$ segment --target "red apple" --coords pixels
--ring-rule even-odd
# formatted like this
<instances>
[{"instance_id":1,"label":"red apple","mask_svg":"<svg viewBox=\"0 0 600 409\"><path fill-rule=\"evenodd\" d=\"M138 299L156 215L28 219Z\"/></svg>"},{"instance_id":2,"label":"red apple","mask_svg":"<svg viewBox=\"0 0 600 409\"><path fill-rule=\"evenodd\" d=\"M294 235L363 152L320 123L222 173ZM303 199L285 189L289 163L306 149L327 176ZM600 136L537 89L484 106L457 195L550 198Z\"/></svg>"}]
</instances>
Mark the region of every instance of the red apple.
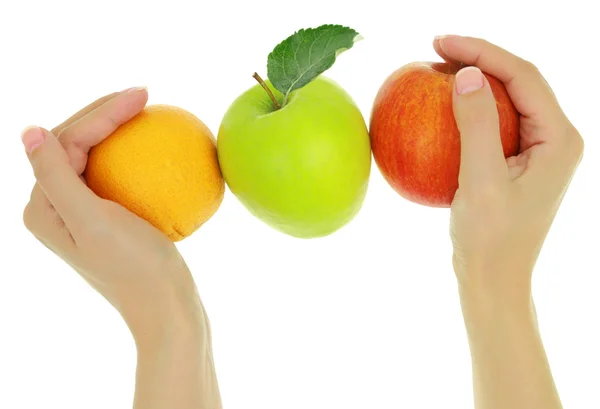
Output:
<instances>
[{"instance_id":1,"label":"red apple","mask_svg":"<svg viewBox=\"0 0 600 409\"><path fill-rule=\"evenodd\" d=\"M460 136L453 113L452 98L455 75L461 67L456 64L427 62L414 62L401 67L388 77L379 90L372 109L370 123L370 133L373 156L380 171L389 184L403 197L413 202L432 207L449 207L457 190L460 161ZM500 132L505 157L517 155L519 147L519 116L503 84L493 76L485 74L491 86L498 107Z\"/></svg>"}]
</instances>

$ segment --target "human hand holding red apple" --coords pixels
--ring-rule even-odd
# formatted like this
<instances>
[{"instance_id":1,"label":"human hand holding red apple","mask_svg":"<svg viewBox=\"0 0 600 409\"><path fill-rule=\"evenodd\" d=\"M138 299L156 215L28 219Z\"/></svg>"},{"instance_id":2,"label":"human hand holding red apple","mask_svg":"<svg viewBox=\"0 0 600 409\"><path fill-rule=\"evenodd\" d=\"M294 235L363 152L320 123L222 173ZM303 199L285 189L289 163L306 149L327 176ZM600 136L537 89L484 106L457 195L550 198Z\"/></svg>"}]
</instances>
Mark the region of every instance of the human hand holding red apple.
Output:
<instances>
[{"instance_id":1,"label":"human hand holding red apple","mask_svg":"<svg viewBox=\"0 0 600 409\"><path fill-rule=\"evenodd\" d=\"M485 285L486 291L519 293L526 298L530 292L531 273L541 247L565 192L582 156L583 139L561 109L552 90L534 65L487 41L472 37L444 36L434 40L434 49L447 63L409 64L392 74L382 86L374 104L370 130L374 155L382 173L391 185L403 196L412 201L429 206L452 208L451 230L454 247L454 267L461 283L474 282Z\"/></svg>"},{"instance_id":2,"label":"human hand holding red apple","mask_svg":"<svg viewBox=\"0 0 600 409\"><path fill-rule=\"evenodd\" d=\"M434 48L446 63L410 63L392 73L381 87L373 105L370 127L373 154L380 171L391 186L402 196L416 203L433 207L451 207L451 232L454 248L453 262L461 287L472 287L474 282L487 294L501 294L528 300L531 290L531 274L544 240L583 153L583 139L561 109L552 90L534 65L483 39L457 36L442 36L434 40Z\"/></svg>"},{"instance_id":3,"label":"human hand holding red apple","mask_svg":"<svg viewBox=\"0 0 600 409\"><path fill-rule=\"evenodd\" d=\"M563 112L551 88L534 65L489 42L475 38L448 36L434 40L435 50L447 61L456 61L475 66L458 71L452 96L454 116L460 133L461 153L457 192L452 202L450 231L454 250L453 259L472 358L473 381L475 406L483 408L562 408L542 342L532 294L532 273L540 251L570 182L582 158L584 146L582 137ZM518 153L506 158L502 146L502 122L490 82L484 79L481 70L502 81L520 116Z\"/></svg>"},{"instance_id":4,"label":"human hand holding red apple","mask_svg":"<svg viewBox=\"0 0 600 409\"><path fill-rule=\"evenodd\" d=\"M458 190L452 203L451 232L454 248L454 266L460 282L468 287L475 283L484 287L479 289L490 294L500 294L511 299L527 300L531 293L531 275L540 250L572 178L583 156L583 139L562 110L550 86L534 65L487 41L475 38L452 36L435 40L434 47L444 59L478 66L464 69L458 76L474 76L479 68L502 81L520 116L519 151L505 159L501 144L497 105L494 101L488 80L484 82L482 88L462 95L458 85L453 93L454 112L461 138L461 158Z\"/></svg>"}]
</instances>

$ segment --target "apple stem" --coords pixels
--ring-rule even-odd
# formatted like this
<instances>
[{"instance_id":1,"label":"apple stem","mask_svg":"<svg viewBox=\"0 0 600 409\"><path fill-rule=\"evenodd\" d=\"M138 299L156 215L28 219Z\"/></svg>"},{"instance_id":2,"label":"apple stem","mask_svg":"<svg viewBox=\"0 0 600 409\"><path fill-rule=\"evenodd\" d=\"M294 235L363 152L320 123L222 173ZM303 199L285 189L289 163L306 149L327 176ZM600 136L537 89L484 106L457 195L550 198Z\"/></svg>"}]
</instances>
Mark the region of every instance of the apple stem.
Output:
<instances>
[{"instance_id":1,"label":"apple stem","mask_svg":"<svg viewBox=\"0 0 600 409\"><path fill-rule=\"evenodd\" d=\"M271 90L259 75L256 71L253 75L253 77L262 87L267 93L273 102L274 105L276 109L280 109L282 107L279 103Z\"/></svg>"}]
</instances>

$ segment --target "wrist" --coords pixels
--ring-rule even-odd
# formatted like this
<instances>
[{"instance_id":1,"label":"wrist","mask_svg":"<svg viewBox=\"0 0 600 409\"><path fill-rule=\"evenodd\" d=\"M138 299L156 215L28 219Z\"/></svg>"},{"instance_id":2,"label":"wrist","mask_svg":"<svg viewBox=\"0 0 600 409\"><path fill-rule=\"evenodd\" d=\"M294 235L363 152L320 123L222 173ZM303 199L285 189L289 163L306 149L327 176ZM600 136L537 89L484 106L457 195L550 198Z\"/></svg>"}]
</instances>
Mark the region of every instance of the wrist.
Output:
<instances>
[{"instance_id":1,"label":"wrist","mask_svg":"<svg viewBox=\"0 0 600 409\"><path fill-rule=\"evenodd\" d=\"M174 343L188 340L192 342L206 335L208 323L203 306L194 285L181 287L168 283L161 286L160 291L155 292L152 297L145 295L141 300L130 297L127 302L119 309L139 349L163 348Z\"/></svg>"},{"instance_id":2,"label":"wrist","mask_svg":"<svg viewBox=\"0 0 600 409\"><path fill-rule=\"evenodd\" d=\"M142 319L131 321L130 328L136 343L137 355L136 386L136 391L134 407L145 408L155 407L200 408L222 408L213 357L211 336L209 322L199 297L191 294L185 296L167 297L154 301L152 314L143 314Z\"/></svg>"},{"instance_id":3,"label":"wrist","mask_svg":"<svg viewBox=\"0 0 600 409\"><path fill-rule=\"evenodd\" d=\"M532 293L531 286L531 281L533 268L526 267L526 263L519 263L520 267L514 263L511 265L502 265L501 263L485 264L481 262L476 263L471 260L469 264L463 263L459 264L455 262L454 268L458 282L458 287L461 298L475 302L503 302L522 303L529 302Z\"/></svg>"},{"instance_id":4,"label":"wrist","mask_svg":"<svg viewBox=\"0 0 600 409\"><path fill-rule=\"evenodd\" d=\"M497 288L490 288L486 286L476 285L472 282L467 283L459 282L459 291L461 306L466 326L468 331L476 329L489 324L498 326L507 325L525 325L537 323L532 295L529 286L522 286L510 289L509 291Z\"/></svg>"}]
</instances>

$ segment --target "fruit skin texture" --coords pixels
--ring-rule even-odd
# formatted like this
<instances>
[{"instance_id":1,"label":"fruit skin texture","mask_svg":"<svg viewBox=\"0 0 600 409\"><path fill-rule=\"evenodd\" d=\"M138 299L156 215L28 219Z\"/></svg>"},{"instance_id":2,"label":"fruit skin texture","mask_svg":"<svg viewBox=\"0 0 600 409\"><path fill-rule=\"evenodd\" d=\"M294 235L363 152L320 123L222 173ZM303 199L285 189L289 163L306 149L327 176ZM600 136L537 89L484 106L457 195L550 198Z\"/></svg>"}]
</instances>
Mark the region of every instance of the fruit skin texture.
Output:
<instances>
[{"instance_id":1,"label":"fruit skin texture","mask_svg":"<svg viewBox=\"0 0 600 409\"><path fill-rule=\"evenodd\" d=\"M351 98L337 83L320 75L308 84L292 93L287 105L276 111L269 96L258 84L246 91L231 104L222 121L217 140L219 159L224 177L230 189L251 213L275 229L296 238L311 238L329 235L348 223L360 210L367 190L371 164L371 153L368 131L361 113ZM280 101L282 95L266 81Z\"/></svg>"},{"instance_id":2,"label":"fruit skin texture","mask_svg":"<svg viewBox=\"0 0 600 409\"><path fill-rule=\"evenodd\" d=\"M432 207L450 207L458 186L458 177L460 165L460 134L453 115L452 99L455 75L460 67L454 64L426 62L416 62L405 65L391 74L380 88L374 102L369 128L374 159L383 176L396 192L410 201ZM484 74L489 82L497 103L502 143L505 157L517 155L519 148L519 116L503 84L494 77Z\"/></svg>"},{"instance_id":3,"label":"fruit skin texture","mask_svg":"<svg viewBox=\"0 0 600 409\"><path fill-rule=\"evenodd\" d=\"M90 150L84 175L88 185L98 196L118 203L152 224L163 232L174 242L179 241L193 233L217 211L224 197L224 182L218 163L215 138L209 129L194 115L180 108L167 105L150 105L129 121L118 128L113 134Z\"/></svg>"}]
</instances>

